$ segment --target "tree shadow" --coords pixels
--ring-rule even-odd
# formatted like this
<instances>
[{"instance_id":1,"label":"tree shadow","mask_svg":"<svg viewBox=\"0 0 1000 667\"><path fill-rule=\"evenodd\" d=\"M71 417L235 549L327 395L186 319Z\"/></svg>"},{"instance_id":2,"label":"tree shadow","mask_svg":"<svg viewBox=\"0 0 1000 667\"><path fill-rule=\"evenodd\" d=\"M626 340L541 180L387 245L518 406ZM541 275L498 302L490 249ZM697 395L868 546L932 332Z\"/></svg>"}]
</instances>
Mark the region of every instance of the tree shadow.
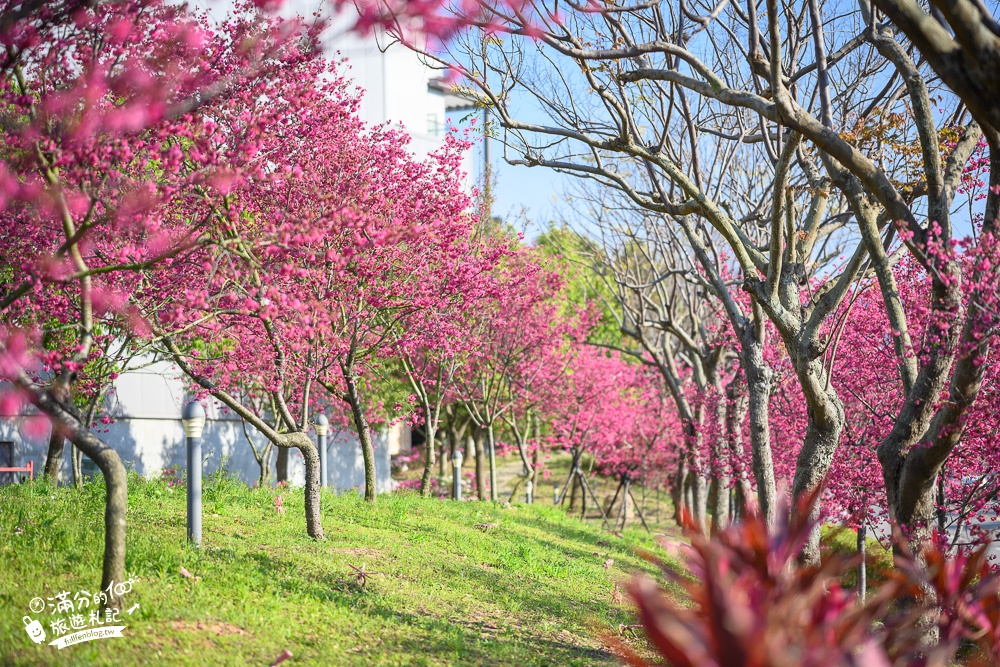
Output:
<instances>
[{"instance_id":1,"label":"tree shadow","mask_svg":"<svg viewBox=\"0 0 1000 667\"><path fill-rule=\"evenodd\" d=\"M555 637L538 636L523 624L495 628L475 619L450 619L427 614L420 614L389 606L376 595L369 595L369 586L362 586L354 576L304 571L292 562L262 553L250 553L249 557L257 571L286 593L307 596L323 603L339 606L355 614L363 614L406 627L410 631L399 633L396 641L404 648L425 656L436 656L440 659L457 657L469 664L509 664L506 658L497 655L492 642L511 642L525 646L545 664L615 664L616 658L610 652ZM538 595L537 591L519 593L517 597L524 606L554 614L565 609L565 597L554 594ZM461 574L495 585L481 573L469 568ZM595 610L597 615L610 610L605 604L601 610ZM360 597L366 598L363 608L357 604ZM295 575L294 583L288 576ZM504 631L493 636L496 630Z\"/></svg>"}]
</instances>

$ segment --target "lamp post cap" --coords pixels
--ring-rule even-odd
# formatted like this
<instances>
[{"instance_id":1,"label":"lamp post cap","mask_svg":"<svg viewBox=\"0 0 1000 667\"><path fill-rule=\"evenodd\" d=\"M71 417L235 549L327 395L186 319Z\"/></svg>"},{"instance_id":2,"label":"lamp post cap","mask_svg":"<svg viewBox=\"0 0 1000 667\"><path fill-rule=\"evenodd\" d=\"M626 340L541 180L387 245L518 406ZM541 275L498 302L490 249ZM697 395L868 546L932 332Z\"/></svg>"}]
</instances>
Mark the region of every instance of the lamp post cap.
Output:
<instances>
[{"instance_id":1,"label":"lamp post cap","mask_svg":"<svg viewBox=\"0 0 1000 667\"><path fill-rule=\"evenodd\" d=\"M206 416L206 412L203 405L198 400L192 400L184 406L182 414L182 419L186 421L194 419L204 419Z\"/></svg>"},{"instance_id":2,"label":"lamp post cap","mask_svg":"<svg viewBox=\"0 0 1000 667\"><path fill-rule=\"evenodd\" d=\"M329 419L322 413L318 413L313 423L314 430L318 436L325 437L329 429Z\"/></svg>"}]
</instances>

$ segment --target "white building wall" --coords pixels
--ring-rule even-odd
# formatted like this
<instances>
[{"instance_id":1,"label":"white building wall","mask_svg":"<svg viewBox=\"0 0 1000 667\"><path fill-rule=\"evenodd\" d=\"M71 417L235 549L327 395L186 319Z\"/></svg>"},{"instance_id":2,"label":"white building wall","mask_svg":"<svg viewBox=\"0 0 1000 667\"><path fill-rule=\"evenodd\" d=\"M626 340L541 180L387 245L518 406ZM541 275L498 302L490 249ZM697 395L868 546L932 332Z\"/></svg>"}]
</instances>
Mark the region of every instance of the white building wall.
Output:
<instances>
[{"instance_id":1,"label":"white building wall","mask_svg":"<svg viewBox=\"0 0 1000 667\"><path fill-rule=\"evenodd\" d=\"M459 118L450 116L446 110L444 94L429 88L429 83L443 74L441 70L428 66L420 56L385 34L358 35L347 30L352 21L349 17L334 19L323 37L324 54L332 60L346 60L347 73L362 94L359 116L371 126L386 123L402 127L411 137L411 151L418 157L424 157L442 146L450 123L457 123ZM325 5L314 0L291 0L283 5L283 16L310 16ZM471 191L474 166L473 151L469 150L463 161L462 171L467 174L466 185ZM224 0L212 0L222 5Z\"/></svg>"},{"instance_id":2,"label":"white building wall","mask_svg":"<svg viewBox=\"0 0 1000 667\"><path fill-rule=\"evenodd\" d=\"M444 94L429 89L427 84L441 73L427 66L417 54L383 36L358 36L345 30L348 20L333 21L324 38L326 55L332 59L346 58L348 73L363 94L359 115L369 124L391 123L403 127L412 137L411 150L420 158L442 146L449 121L458 122L446 114ZM187 464L184 435L179 417L186 395L186 385L171 364L162 364L123 373L117 380L109 408L116 422L96 429L100 437L117 450L123 459L143 475L158 475L163 469ZM259 470L239 421L211 400L205 402L209 415L203 446L206 475L216 470L225 462L227 469L251 484L258 479ZM355 434L345 428L337 435L333 428L329 448L330 484L339 490L364 486L363 463ZM0 439L15 442L15 465L25 465L28 459L35 461L36 471L44 467L48 435L34 439L26 438L21 430L22 417L0 417ZM376 446L377 487L380 492L391 488L388 436L385 431L373 434ZM290 0L284 4L283 14L309 16L325 5L315 0ZM215 20L222 20L233 5L229 0L197 0L191 4L206 11ZM304 483L304 471L301 455L294 449L289 459L289 478L294 484ZM468 152L463 163L467 188L472 189L473 151ZM71 479L68 445L63 479ZM254 430L252 434L261 443L263 436Z\"/></svg>"},{"instance_id":3,"label":"white building wall","mask_svg":"<svg viewBox=\"0 0 1000 667\"><path fill-rule=\"evenodd\" d=\"M180 415L187 396L187 385L173 364L159 362L143 368L122 373L116 381L106 407L115 423L95 426L94 433L117 451L127 466L146 476L159 476L165 468L186 468L186 442ZM244 433L241 421L214 399L203 400L208 417L203 436L203 474L210 475L224 465L227 472L251 484L259 480L259 467ZM328 440L328 485L338 490L364 487L364 467L358 439L352 430L332 427ZM0 417L0 441L13 441L15 466L25 466L29 460L33 461L37 476L43 470L47 453L49 428L31 438L23 427L28 411L18 417ZM378 492L391 491L390 454L386 431L373 432L376 461L376 487ZM299 486L304 484L304 462L298 450L291 450L289 458L289 483ZM72 480L69 443L63 457L62 479ZM259 446L265 442L263 435L248 425L248 432ZM271 452L271 471L273 480L277 450Z\"/></svg>"}]
</instances>

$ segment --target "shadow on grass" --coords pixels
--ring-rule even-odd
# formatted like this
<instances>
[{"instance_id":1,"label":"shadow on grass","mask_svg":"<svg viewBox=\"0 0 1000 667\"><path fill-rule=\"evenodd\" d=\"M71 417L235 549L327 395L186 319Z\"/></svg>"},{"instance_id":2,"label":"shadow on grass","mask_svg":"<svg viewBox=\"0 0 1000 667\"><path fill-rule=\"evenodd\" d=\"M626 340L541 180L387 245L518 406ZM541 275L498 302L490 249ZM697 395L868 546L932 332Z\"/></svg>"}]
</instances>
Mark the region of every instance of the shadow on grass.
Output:
<instances>
[{"instance_id":1,"label":"shadow on grass","mask_svg":"<svg viewBox=\"0 0 1000 667\"><path fill-rule=\"evenodd\" d=\"M510 624L510 616L490 620L503 621L504 627L497 628L469 619L454 621L429 615L419 615L385 605L378 594L372 594L352 577L303 570L291 562L262 553L249 553L249 557L261 575L289 594L308 596L318 601L382 620L389 624L407 628L395 634L394 642L402 649L411 650L420 655L461 660L464 664L491 665L510 664L508 651L516 645L520 645L539 657L539 664L615 664L616 658L607 651L561 639L535 635L527 624ZM514 597L522 608L551 616L567 616L569 602L564 596L541 593L535 586L525 590L505 590L503 594ZM462 568L460 575L492 590L497 588L499 575L471 568ZM607 616L608 612L625 613L599 602L593 616ZM479 619L492 618L487 613Z\"/></svg>"}]
</instances>

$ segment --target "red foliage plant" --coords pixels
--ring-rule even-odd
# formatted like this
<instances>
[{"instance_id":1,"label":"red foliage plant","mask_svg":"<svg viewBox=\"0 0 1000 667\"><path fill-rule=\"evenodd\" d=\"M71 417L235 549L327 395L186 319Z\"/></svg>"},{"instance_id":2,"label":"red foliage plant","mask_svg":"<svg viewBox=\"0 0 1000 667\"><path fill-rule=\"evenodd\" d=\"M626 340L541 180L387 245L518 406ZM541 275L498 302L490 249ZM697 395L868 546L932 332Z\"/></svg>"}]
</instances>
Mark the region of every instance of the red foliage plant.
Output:
<instances>
[{"instance_id":1,"label":"red foliage plant","mask_svg":"<svg viewBox=\"0 0 1000 667\"><path fill-rule=\"evenodd\" d=\"M834 555L823 559L821 566L799 566L797 560L812 525L805 519L785 520L769 531L763 518L751 508L745 520L709 536L689 528L690 546L682 547L689 574L681 574L650 554L670 582L681 588L689 600L680 603L650 578L637 574L629 587L640 621L656 653L674 667L943 667L953 664L960 647L976 644L968 664L1000 665L1000 579L986 564L986 546L950 559L936 546L930 545L916 558L911 555L897 556L894 574L861 602L855 592L842 588L839 577L855 564L854 559ZM618 639L610 639L628 664L642 666L655 665ZM930 647L925 639L936 634L939 640ZM815 503L819 493L813 493L806 502ZM778 517L789 517L788 510L777 512ZM795 515L808 518L808 510Z\"/></svg>"}]
</instances>

